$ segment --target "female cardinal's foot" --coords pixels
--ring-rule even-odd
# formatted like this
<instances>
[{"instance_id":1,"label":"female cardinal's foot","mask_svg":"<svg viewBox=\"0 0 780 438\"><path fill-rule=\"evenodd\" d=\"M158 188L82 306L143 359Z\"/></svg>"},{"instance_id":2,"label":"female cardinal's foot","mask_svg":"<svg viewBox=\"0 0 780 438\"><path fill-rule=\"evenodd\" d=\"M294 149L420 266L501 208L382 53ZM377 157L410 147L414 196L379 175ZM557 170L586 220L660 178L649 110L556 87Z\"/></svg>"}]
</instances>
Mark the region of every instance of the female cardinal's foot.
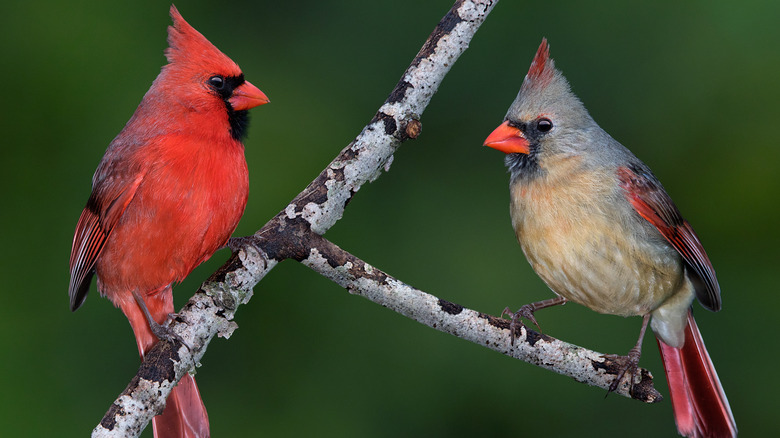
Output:
<instances>
[{"instance_id":1,"label":"female cardinal's foot","mask_svg":"<svg viewBox=\"0 0 780 438\"><path fill-rule=\"evenodd\" d=\"M635 347L631 349L626 356L612 355L604 355L603 357L611 360L619 366L619 371L615 379L610 385L608 389L608 394L616 390L626 374L629 374L629 394L633 393L634 380L638 369L638 365L641 355L641 349Z\"/></svg>"},{"instance_id":2,"label":"female cardinal's foot","mask_svg":"<svg viewBox=\"0 0 780 438\"><path fill-rule=\"evenodd\" d=\"M510 326L511 344L513 346L519 330L519 326L524 324L520 320L520 318L525 318L531 321L541 333L541 329L534 316L534 312L544 308L562 304L565 304L567 300L563 296L524 305L514 313L507 307L502 311L501 315L502 319L504 315L512 315Z\"/></svg>"},{"instance_id":3,"label":"female cardinal's foot","mask_svg":"<svg viewBox=\"0 0 780 438\"><path fill-rule=\"evenodd\" d=\"M643 322L638 340L635 346L629 352L627 356L609 355L602 356L612 360L620 366L620 370L608 389L608 394L615 391L627 372L630 376L630 381L629 394L633 393L634 380L641 355L642 342L650 319L650 314L643 315Z\"/></svg>"},{"instance_id":4,"label":"female cardinal's foot","mask_svg":"<svg viewBox=\"0 0 780 438\"><path fill-rule=\"evenodd\" d=\"M519 327L520 326L524 325L520 319L521 318L525 318L531 321L541 332L541 329L533 314L533 310L530 304L526 304L515 312L512 312L510 308L506 307L500 315L502 319L506 315L511 315L510 330L510 342L513 346L518 335Z\"/></svg>"}]
</instances>

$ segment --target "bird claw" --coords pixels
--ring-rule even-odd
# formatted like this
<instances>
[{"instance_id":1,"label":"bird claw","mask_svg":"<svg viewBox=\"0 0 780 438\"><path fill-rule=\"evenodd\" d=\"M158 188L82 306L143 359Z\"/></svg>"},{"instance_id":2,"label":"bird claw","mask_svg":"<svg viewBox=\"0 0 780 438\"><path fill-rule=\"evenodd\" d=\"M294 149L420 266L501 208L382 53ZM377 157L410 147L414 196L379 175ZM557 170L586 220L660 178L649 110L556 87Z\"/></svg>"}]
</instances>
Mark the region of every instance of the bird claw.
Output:
<instances>
[{"instance_id":1,"label":"bird claw","mask_svg":"<svg viewBox=\"0 0 780 438\"><path fill-rule=\"evenodd\" d=\"M165 340L171 343L177 341L184 345L188 350L192 350L192 348L182 337L177 334L170 328L170 324L173 319L179 317L180 315L176 313L169 313L165 321L161 324L157 323L151 315L139 291L133 290L132 293L138 305L142 311L153 334L160 340Z\"/></svg>"},{"instance_id":2,"label":"bird claw","mask_svg":"<svg viewBox=\"0 0 780 438\"><path fill-rule=\"evenodd\" d=\"M512 314L512 320L510 324L511 340L511 344L514 345L518 324L523 325L519 318L525 318L533 322L537 328L541 333L541 328L534 316L535 312L542 309L553 306L565 304L567 301L564 297L557 296L557 297L524 305L513 314L507 306L502 313L501 318L506 314Z\"/></svg>"},{"instance_id":3,"label":"bird claw","mask_svg":"<svg viewBox=\"0 0 780 438\"><path fill-rule=\"evenodd\" d=\"M502 319L506 315L511 315L510 330L511 337L510 340L510 345L514 345L515 339L517 338L520 326L525 326L521 320L521 318L525 318L529 320L541 331L540 327L534 316L534 307L530 304L526 304L515 312L512 312L510 308L506 307L501 314Z\"/></svg>"},{"instance_id":4,"label":"bird claw","mask_svg":"<svg viewBox=\"0 0 780 438\"><path fill-rule=\"evenodd\" d=\"M630 376L628 380L629 386L629 394L633 394L634 380L638 370L638 364L641 356L641 352L635 348L630 350L626 356L612 355L604 355L603 357L611 360L619 366L619 372L611 384L608 389L607 395L612 392L616 391L621 382L626 375Z\"/></svg>"},{"instance_id":5,"label":"bird claw","mask_svg":"<svg viewBox=\"0 0 780 438\"><path fill-rule=\"evenodd\" d=\"M243 236L241 237L232 237L228 239L226 246L234 253L238 252L241 249L248 246L255 246L254 240L254 236Z\"/></svg>"},{"instance_id":6,"label":"bird claw","mask_svg":"<svg viewBox=\"0 0 780 438\"><path fill-rule=\"evenodd\" d=\"M153 321L149 321L150 328L153 334L160 340L165 340L171 343L177 341L184 345L188 350L192 350L192 348L181 336L174 332L170 326L171 321L180 315L175 313L171 313L162 325Z\"/></svg>"}]
</instances>

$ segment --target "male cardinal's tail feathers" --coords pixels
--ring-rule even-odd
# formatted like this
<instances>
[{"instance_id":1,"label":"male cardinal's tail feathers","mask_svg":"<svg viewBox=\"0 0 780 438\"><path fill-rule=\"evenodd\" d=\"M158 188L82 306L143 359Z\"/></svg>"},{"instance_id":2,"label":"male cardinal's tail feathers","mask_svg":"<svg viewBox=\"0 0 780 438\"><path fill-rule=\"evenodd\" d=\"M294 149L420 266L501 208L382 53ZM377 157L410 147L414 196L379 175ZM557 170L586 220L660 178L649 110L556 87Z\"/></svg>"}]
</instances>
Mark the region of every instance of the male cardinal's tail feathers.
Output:
<instances>
[{"instance_id":1,"label":"male cardinal's tail feathers","mask_svg":"<svg viewBox=\"0 0 780 438\"><path fill-rule=\"evenodd\" d=\"M680 434L687 437L735 437L738 431L729 404L695 322L689 311L685 335L685 344L679 349L667 345L659 340L658 343L662 356L673 407L677 427Z\"/></svg>"},{"instance_id":2,"label":"male cardinal's tail feathers","mask_svg":"<svg viewBox=\"0 0 780 438\"><path fill-rule=\"evenodd\" d=\"M178 384L172 391L167 400L165 409L162 414L153 418L154 438L167 438L171 437L182 438L209 438L209 425L208 416L193 377L188 374L182 378Z\"/></svg>"},{"instance_id":3,"label":"male cardinal's tail feathers","mask_svg":"<svg viewBox=\"0 0 780 438\"><path fill-rule=\"evenodd\" d=\"M199 391L193 377L189 374L184 376L172 390L166 402L166 406L162 414L155 416L152 421L155 438L209 438L209 423L206 409L200 397ZM134 299L118 301L119 306L127 317L133 329L141 358L159 341L152 332L145 316L141 309ZM154 293L144 295L144 302L156 322L161 325L174 310L172 292L169 285Z\"/></svg>"}]
</instances>

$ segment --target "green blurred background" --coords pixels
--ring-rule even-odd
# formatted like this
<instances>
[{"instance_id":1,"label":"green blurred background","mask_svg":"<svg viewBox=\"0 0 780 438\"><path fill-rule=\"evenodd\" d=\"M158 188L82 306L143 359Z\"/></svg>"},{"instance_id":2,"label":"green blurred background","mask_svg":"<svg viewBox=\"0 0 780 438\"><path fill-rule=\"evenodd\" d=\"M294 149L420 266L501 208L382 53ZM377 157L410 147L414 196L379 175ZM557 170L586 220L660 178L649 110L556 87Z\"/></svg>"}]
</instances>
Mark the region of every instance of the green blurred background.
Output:
<instances>
[{"instance_id":1,"label":"green blurred background","mask_svg":"<svg viewBox=\"0 0 780 438\"><path fill-rule=\"evenodd\" d=\"M410 284L448 300L489 314L552 296L527 265L509 224L507 180L501 154L480 144L501 121L543 36L549 38L555 60L599 124L651 166L698 232L718 272L725 307L717 315L696 307L696 316L744 436L767 436L777 423L777 274L780 96L780 3L767 1L545 2L499 2L422 116L423 135L399 149L390 172L360 190L328 238L367 261ZM91 176L108 143L118 133L163 65L168 9L166 2L43 2L6 3L0 22L4 76L2 122L2 274L5 303L0 309L1 380L0 433L4 436L86 436L138 368L138 358L131 330L121 313L95 292L75 315L68 311L67 266L74 225L89 193ZM436 437L507 435L552 436L675 436L670 402L646 405L592 388L428 328L345 291L292 260L279 265L256 287L254 299L237 314L238 329L230 340L216 339L197 374L215 436ZM287 204L370 120L437 22L451 6L451 0L239 2L181 0L176 5L190 23L241 65L247 78L268 94L273 104L255 109L246 152L251 174L250 202L236 234L249 235ZM626 353L636 339L641 319L599 315L574 304L542 312L538 318L548 334L603 352ZM224 249L176 289L177 307L229 256ZM649 336L641 364L654 372L659 389L667 393L657 349Z\"/></svg>"}]
</instances>

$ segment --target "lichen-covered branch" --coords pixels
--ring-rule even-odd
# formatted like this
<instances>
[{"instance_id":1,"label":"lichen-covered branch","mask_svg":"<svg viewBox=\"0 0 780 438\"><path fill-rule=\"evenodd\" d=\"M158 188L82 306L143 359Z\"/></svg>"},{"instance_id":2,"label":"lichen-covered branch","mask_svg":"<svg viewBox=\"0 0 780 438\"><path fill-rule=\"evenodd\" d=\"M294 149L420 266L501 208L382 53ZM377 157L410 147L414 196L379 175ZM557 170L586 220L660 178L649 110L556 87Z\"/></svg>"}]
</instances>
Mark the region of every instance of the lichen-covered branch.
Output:
<instances>
[{"instance_id":1,"label":"lichen-covered branch","mask_svg":"<svg viewBox=\"0 0 780 438\"><path fill-rule=\"evenodd\" d=\"M277 262L265 258L252 247L248 247L233 254L230 260L212 276L188 302L171 323L171 329L187 343L190 349L178 342L159 342L146 354L137 374L114 402L99 424L92 432L92 437L138 437L153 416L162 412L165 402L173 387L185 374L195 369L204 355L208 344L214 336L229 337L237 326L233 320L237 307L248 302L252 294L252 288Z\"/></svg>"},{"instance_id":2,"label":"lichen-covered branch","mask_svg":"<svg viewBox=\"0 0 780 438\"><path fill-rule=\"evenodd\" d=\"M524 328L515 346L509 346L508 321L466 309L415 289L383 273L324 239L322 235L342 217L346 205L364 183L374 180L390 167L394 153L403 142L417 137L421 131L420 117L451 67L468 46L472 37L498 0L457 0L452 8L438 24L388 98L362 132L298 195L280 212L252 236L232 239L229 245L234 252L228 262L207 280L172 322L171 327L190 348L177 343L160 342L147 354L138 373L113 404L93 433L93 437L115 437L138 436L154 415L161 412L171 389L185 373L195 369L213 336L229 337L236 326L232 320L237 307L250 299L253 287L280 261L291 258L303 263L353 292L427 325L517 358L573 377L579 381L605 388L613 381L617 366L598 354ZM641 382L634 386L632 397L649 402L661 399L652 386L652 378L647 370L640 370ZM625 381L616 392L628 396L628 385Z\"/></svg>"},{"instance_id":3,"label":"lichen-covered branch","mask_svg":"<svg viewBox=\"0 0 780 438\"><path fill-rule=\"evenodd\" d=\"M282 211L252 236L232 240L229 245L235 252L225 265L208 280L173 321L171 327L192 349L161 342L146 355L137 375L115 401L93 433L92 437L117 437L138 436L154 415L161 412L166 399L175 383L201 360L210 341L216 335L228 336L236 326L232 321L236 307L250 299L252 289L278 262L288 258L301 259L308 251L305 244L312 235L324 233L341 218L346 204L364 183L375 180L382 172L388 170L395 150L406 140L416 138L421 131L420 117L451 67L468 46L471 39L498 0L457 0L451 9L438 24L385 102L362 132Z\"/></svg>"},{"instance_id":4,"label":"lichen-covered branch","mask_svg":"<svg viewBox=\"0 0 780 438\"><path fill-rule=\"evenodd\" d=\"M569 376L582 383L608 389L620 371L618 364L599 353L538 333L523 326L519 336L511 346L509 331L509 321L469 309L446 301L412 287L390 276L340 248L319 235L312 239L309 253L301 262L355 294L362 296L385 307L435 329L475 343L523 361ZM637 373L632 390L628 377L618 387L616 393L649 403L660 401L662 397L653 386L651 373L641 368Z\"/></svg>"}]
</instances>

